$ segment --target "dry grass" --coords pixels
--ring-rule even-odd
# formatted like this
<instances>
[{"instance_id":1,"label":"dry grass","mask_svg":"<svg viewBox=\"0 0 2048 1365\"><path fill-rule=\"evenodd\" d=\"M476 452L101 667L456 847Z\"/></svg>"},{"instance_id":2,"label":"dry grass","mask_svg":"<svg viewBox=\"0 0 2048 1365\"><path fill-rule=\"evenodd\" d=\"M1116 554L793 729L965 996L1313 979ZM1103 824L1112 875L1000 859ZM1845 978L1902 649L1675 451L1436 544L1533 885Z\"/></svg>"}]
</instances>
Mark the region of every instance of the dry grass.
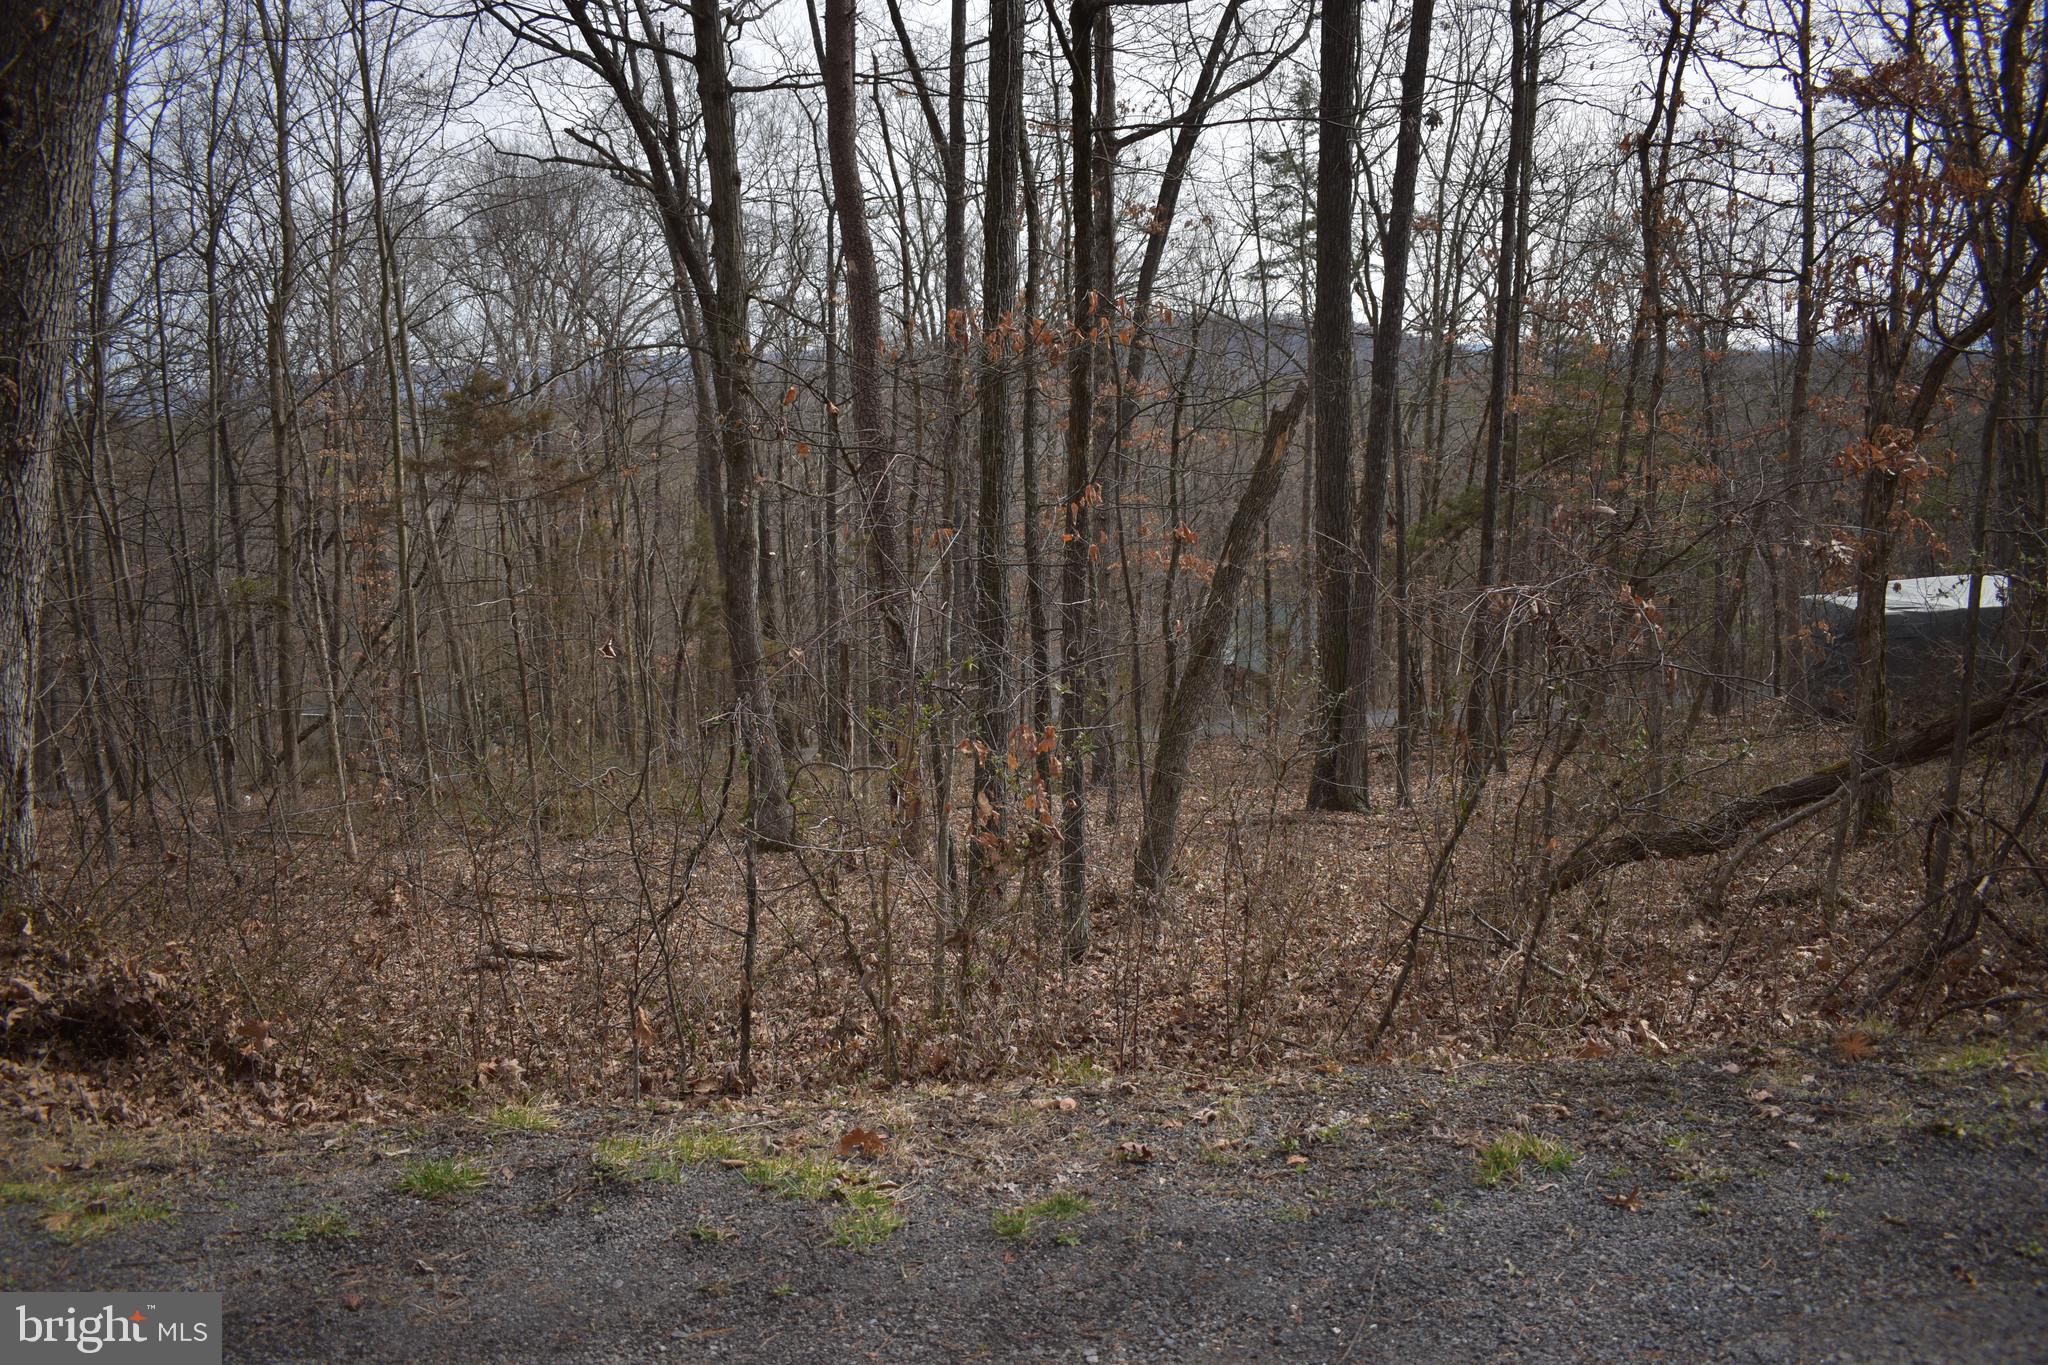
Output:
<instances>
[{"instance_id":1,"label":"dry grass","mask_svg":"<svg viewBox=\"0 0 2048 1365\"><path fill-rule=\"evenodd\" d=\"M245 836L229 856L197 839L132 854L106 886L41 918L38 942L77 942L161 977L194 1027L165 1023L152 1047L83 1049L11 1032L0 1074L8 1099L31 1117L77 1112L132 1122L211 1108L238 1120L288 1122L389 1108L700 1096L733 1089L744 865L741 843L720 833L684 882L682 861L703 831L688 793L595 821L595 832L547 837L535 858L526 823L499 812L441 808L358 822L363 853L351 862L322 831ZM783 1092L882 1076L891 1039L902 1077L978 1076L1039 1068L1253 1067L1365 1056L1451 816L1441 782L1416 781L1431 803L1395 809L1389 761L1376 762L1374 813L1315 817L1297 811L1303 758L1219 741L1204 751L1185 816L1181 879L1162 910L1139 910L1126 891L1138 796L1125 789L1114 828L1097 800L1095 948L1078 966L1061 960L1045 853L1012 876L999 903L970 926L942 906L923 859L885 852L874 803L815 788L806 795L818 852L763 857L756 997L756 1084ZM1915 899L1931 769L1901 780L1902 831L1849 851L1834 933L1808 894L1827 864L1833 823L1818 819L1757 850L1717 919L1701 913L1702 891L1719 860L1631 867L1557 900L1532 963L1518 950L1532 924L1531 873L1544 855L1538 763L1526 754L1493 780L1453 862L1438 913L1420 934L1414 975L1379 1051L1430 1057L1656 1050L1839 1025L1847 1004L1898 962L1912 934L1885 941ZM1751 721L1704 733L1667 808L1678 815L1808 768L1840 735ZM1942 983L1945 1003L2038 994L2043 963L1990 932ZM1603 826L1607 759L1573 767L1556 803L1561 848ZM2042 909L2012 889L2016 930L2042 937ZM1838 977L1851 988L1841 1004L1822 999Z\"/></svg>"}]
</instances>

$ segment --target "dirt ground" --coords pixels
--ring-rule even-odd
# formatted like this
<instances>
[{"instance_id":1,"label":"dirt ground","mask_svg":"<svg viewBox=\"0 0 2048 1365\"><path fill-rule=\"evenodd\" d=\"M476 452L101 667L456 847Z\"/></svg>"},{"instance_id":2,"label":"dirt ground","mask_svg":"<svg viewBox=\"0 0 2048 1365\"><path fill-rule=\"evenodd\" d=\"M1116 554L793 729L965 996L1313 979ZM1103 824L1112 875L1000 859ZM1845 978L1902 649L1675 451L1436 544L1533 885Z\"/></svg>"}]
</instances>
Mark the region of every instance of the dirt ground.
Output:
<instances>
[{"instance_id":1,"label":"dirt ground","mask_svg":"<svg viewBox=\"0 0 2048 1365\"><path fill-rule=\"evenodd\" d=\"M231 1360L1057 1359L1078 1361L1475 1359L2040 1360L2048 1333L2048 1053L2009 1044L1858 1039L1677 1058L1321 1070L1285 1077L1154 1076L1136 1085L1082 1066L1027 1083L837 1093L799 1104L560 1112L511 1107L405 1125L332 1128L286 1137L11 1129L0 1266L7 1287L206 1289L224 1292ZM469 1188L429 1196L401 1191L454 1169Z\"/></svg>"}]
</instances>

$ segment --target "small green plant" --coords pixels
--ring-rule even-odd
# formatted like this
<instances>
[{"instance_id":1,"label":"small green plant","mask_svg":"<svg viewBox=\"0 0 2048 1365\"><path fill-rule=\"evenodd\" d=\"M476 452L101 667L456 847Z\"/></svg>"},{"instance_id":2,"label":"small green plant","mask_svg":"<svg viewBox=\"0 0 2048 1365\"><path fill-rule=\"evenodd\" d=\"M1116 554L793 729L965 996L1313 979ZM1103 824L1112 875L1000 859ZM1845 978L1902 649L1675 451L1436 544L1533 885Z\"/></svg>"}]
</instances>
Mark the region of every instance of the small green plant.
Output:
<instances>
[{"instance_id":1,"label":"small green plant","mask_svg":"<svg viewBox=\"0 0 2048 1365\"><path fill-rule=\"evenodd\" d=\"M499 1107L486 1118L487 1125L496 1131L531 1133L551 1132L560 1126L557 1117L546 1109L534 1106L508 1103Z\"/></svg>"},{"instance_id":2,"label":"small green plant","mask_svg":"<svg viewBox=\"0 0 2048 1365\"><path fill-rule=\"evenodd\" d=\"M486 1173L475 1163L464 1158L422 1160L408 1165L394 1185L398 1192L424 1199L446 1199L475 1191L486 1183Z\"/></svg>"},{"instance_id":3,"label":"small green plant","mask_svg":"<svg viewBox=\"0 0 2048 1365\"><path fill-rule=\"evenodd\" d=\"M1518 1177L1524 1165L1533 1164L1546 1171L1562 1172L1570 1169L1577 1160L1577 1154L1560 1143L1525 1133L1510 1133L1479 1148L1477 1179L1479 1184L1491 1188Z\"/></svg>"},{"instance_id":4,"label":"small green plant","mask_svg":"<svg viewBox=\"0 0 2048 1365\"><path fill-rule=\"evenodd\" d=\"M771 1293L778 1298L791 1298L798 1292L793 1284L786 1281L780 1281L771 1288Z\"/></svg>"},{"instance_id":5,"label":"small green plant","mask_svg":"<svg viewBox=\"0 0 2048 1365\"><path fill-rule=\"evenodd\" d=\"M1314 1215L1311 1206L1300 1204L1289 1204L1280 1206L1273 1211L1273 1216L1276 1220L1284 1222L1306 1222Z\"/></svg>"},{"instance_id":6,"label":"small green plant","mask_svg":"<svg viewBox=\"0 0 2048 1365\"><path fill-rule=\"evenodd\" d=\"M869 1251L884 1242L905 1224L905 1220L892 1198L885 1192L867 1185L842 1186L841 1195L849 1207L833 1221L830 1242L857 1251Z\"/></svg>"},{"instance_id":7,"label":"small green plant","mask_svg":"<svg viewBox=\"0 0 2048 1365\"><path fill-rule=\"evenodd\" d=\"M991 1215L991 1229L997 1237L1008 1239L1020 1239L1029 1235L1034 1222L1022 1208L999 1209Z\"/></svg>"},{"instance_id":8,"label":"small green plant","mask_svg":"<svg viewBox=\"0 0 2048 1365\"><path fill-rule=\"evenodd\" d=\"M1829 1170L1824 1173L1824 1182L1831 1184L1848 1184L1853 1182L1853 1176L1848 1173L1834 1170Z\"/></svg>"},{"instance_id":9,"label":"small green plant","mask_svg":"<svg viewBox=\"0 0 2048 1365\"><path fill-rule=\"evenodd\" d=\"M1711 1200L1702 1197L1694 1201L1691 1212L1697 1217L1704 1218L1712 1218L1718 1210Z\"/></svg>"},{"instance_id":10,"label":"small green plant","mask_svg":"<svg viewBox=\"0 0 2048 1365\"><path fill-rule=\"evenodd\" d=\"M329 1206L318 1211L296 1214L288 1220L285 1227L278 1235L280 1240L293 1243L347 1240L356 1236L357 1229L350 1219L338 1209Z\"/></svg>"},{"instance_id":11,"label":"small green plant","mask_svg":"<svg viewBox=\"0 0 2048 1365\"><path fill-rule=\"evenodd\" d=\"M689 1229L687 1234L691 1240L701 1243L723 1243L733 1241L737 1235L731 1228L710 1224L698 1224Z\"/></svg>"},{"instance_id":12,"label":"small green plant","mask_svg":"<svg viewBox=\"0 0 2048 1365\"><path fill-rule=\"evenodd\" d=\"M1832 1220L1835 1216L1832 1210L1823 1206L1814 1208L1809 1211L1809 1218L1816 1224L1824 1224Z\"/></svg>"},{"instance_id":13,"label":"small green plant","mask_svg":"<svg viewBox=\"0 0 2048 1365\"><path fill-rule=\"evenodd\" d=\"M1097 1084L1107 1080L1111 1073L1096 1061L1084 1055L1059 1053L1054 1055L1047 1064L1047 1073L1052 1080L1061 1083L1080 1086Z\"/></svg>"}]
</instances>

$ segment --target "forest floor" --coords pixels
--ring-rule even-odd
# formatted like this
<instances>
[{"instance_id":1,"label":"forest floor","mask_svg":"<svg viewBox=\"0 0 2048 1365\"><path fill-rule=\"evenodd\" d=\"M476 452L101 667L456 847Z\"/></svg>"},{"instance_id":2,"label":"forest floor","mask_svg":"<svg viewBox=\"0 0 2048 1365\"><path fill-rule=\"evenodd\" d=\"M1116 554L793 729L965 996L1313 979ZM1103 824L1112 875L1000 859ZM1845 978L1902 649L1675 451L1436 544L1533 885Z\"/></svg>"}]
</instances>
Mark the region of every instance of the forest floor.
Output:
<instances>
[{"instance_id":1,"label":"forest floor","mask_svg":"<svg viewBox=\"0 0 2048 1365\"><path fill-rule=\"evenodd\" d=\"M1687 1057L1315 1068L1282 1075L1149 1072L1133 1082L1082 1065L988 1084L840 1090L799 1101L668 1102L631 1109L501 1109L280 1134L22 1124L0 1134L13 1165L0 1214L0 1272L6 1288L213 1289L225 1294L227 1356L234 1360L1063 1359L1511 1359L2009 1360L2037 1357L2048 1330L2048 1055L2039 1042L1971 1043L1858 1033L1826 1044L1740 1047Z\"/></svg>"}]
</instances>

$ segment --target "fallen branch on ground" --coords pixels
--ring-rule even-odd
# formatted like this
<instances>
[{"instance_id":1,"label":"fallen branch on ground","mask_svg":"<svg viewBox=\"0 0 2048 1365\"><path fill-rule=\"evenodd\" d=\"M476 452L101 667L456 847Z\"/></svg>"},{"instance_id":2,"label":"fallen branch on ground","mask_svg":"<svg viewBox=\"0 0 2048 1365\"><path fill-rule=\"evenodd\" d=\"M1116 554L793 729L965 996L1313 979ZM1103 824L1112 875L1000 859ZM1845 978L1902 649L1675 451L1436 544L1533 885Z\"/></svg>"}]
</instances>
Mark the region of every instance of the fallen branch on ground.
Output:
<instances>
[{"instance_id":1,"label":"fallen branch on ground","mask_svg":"<svg viewBox=\"0 0 2048 1365\"><path fill-rule=\"evenodd\" d=\"M1652 832L1627 832L1581 847L1560 865L1547 884L1547 894L1556 895L1613 869L1645 861L1698 857L1736 847L1751 826L1833 797L1851 778L1851 764L1847 759L1724 805L1705 821ZM1954 716L1900 733L1870 757L1871 766L1896 771L1925 763L1948 754L1961 717ZM2048 683L2036 682L1971 706L1969 742L1975 742L2027 702L2048 692Z\"/></svg>"}]
</instances>

